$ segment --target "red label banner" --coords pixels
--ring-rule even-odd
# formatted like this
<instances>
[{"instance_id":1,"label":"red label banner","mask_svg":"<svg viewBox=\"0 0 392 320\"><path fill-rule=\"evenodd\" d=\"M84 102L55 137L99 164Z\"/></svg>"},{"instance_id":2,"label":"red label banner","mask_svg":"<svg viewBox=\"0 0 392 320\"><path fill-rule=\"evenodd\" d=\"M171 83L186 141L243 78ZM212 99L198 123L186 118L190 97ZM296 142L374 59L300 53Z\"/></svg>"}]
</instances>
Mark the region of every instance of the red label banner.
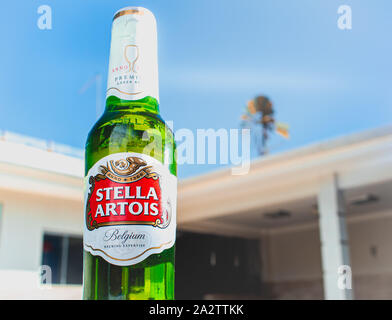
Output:
<instances>
[{"instance_id":1,"label":"red label banner","mask_svg":"<svg viewBox=\"0 0 392 320\"><path fill-rule=\"evenodd\" d=\"M113 181L106 175L91 176L89 181L91 185L89 195L87 201L87 213L86 217L87 229L92 230L102 226L117 225L127 225L125 224L160 226L164 220L162 216L161 190L158 176L145 176L135 182L129 183L121 183Z\"/></svg>"}]
</instances>

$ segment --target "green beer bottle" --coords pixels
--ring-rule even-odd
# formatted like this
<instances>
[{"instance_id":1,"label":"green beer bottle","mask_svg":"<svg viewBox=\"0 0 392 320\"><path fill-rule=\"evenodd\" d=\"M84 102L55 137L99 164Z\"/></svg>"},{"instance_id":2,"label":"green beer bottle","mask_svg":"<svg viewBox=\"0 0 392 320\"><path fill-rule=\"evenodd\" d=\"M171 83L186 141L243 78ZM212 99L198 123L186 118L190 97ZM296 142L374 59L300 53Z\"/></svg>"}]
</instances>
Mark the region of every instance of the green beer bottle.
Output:
<instances>
[{"instance_id":1,"label":"green beer bottle","mask_svg":"<svg viewBox=\"0 0 392 320\"><path fill-rule=\"evenodd\" d=\"M113 17L107 94L105 111L89 133L86 144L85 163L85 188L84 247L83 299L174 299L174 270L177 186L174 136L159 114L156 22L153 14L147 9L138 7L128 7L118 11Z\"/></svg>"}]
</instances>

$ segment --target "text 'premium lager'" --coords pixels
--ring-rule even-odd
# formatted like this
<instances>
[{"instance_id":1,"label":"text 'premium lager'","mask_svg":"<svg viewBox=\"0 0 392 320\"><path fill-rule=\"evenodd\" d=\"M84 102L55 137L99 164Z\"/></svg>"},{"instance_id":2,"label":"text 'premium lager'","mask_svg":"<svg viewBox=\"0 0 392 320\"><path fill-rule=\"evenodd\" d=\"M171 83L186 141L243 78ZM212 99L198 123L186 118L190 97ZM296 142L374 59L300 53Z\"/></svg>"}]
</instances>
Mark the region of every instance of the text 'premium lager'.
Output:
<instances>
[{"instance_id":1,"label":"text 'premium lager'","mask_svg":"<svg viewBox=\"0 0 392 320\"><path fill-rule=\"evenodd\" d=\"M107 94L105 112L90 131L86 144L85 181L84 252L84 299L174 299L174 252L176 225L176 208L177 186L174 137L172 132L165 124L159 115L156 22L152 13L144 8L128 7L117 12L113 18Z\"/></svg>"}]
</instances>

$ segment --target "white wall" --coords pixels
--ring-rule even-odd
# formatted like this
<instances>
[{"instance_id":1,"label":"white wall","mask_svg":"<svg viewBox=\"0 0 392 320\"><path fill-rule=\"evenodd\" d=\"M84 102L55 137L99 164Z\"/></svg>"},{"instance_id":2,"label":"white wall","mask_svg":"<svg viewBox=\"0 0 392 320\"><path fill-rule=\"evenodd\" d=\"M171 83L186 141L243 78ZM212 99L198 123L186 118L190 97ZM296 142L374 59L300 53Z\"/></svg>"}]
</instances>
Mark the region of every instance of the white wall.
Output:
<instances>
[{"instance_id":1,"label":"white wall","mask_svg":"<svg viewBox=\"0 0 392 320\"><path fill-rule=\"evenodd\" d=\"M263 262L263 276L264 282L272 284L275 289L275 295L279 298L303 298L308 297L309 291L317 292L314 298L319 298L317 294L321 295L322 275L320 245L318 226L314 224L305 226L290 230L273 232L264 235L261 241L261 246ZM390 249L392 241L392 212L374 213L366 217L348 219L348 227L351 264L353 275L354 299L392 299L392 250ZM289 289L293 292L288 294Z\"/></svg>"},{"instance_id":2,"label":"white wall","mask_svg":"<svg viewBox=\"0 0 392 320\"><path fill-rule=\"evenodd\" d=\"M41 284L39 274L35 271L7 270L0 270L0 300L8 299L7 300L13 299L22 300L26 299L31 300L31 299L44 300L80 300L82 297L82 286L78 285L56 285L50 286Z\"/></svg>"},{"instance_id":3,"label":"white wall","mask_svg":"<svg viewBox=\"0 0 392 320\"><path fill-rule=\"evenodd\" d=\"M263 265L263 277L266 281L271 282L305 280L321 278L322 276L319 233L317 228L303 228L286 232L275 232L263 237L261 245Z\"/></svg>"},{"instance_id":4,"label":"white wall","mask_svg":"<svg viewBox=\"0 0 392 320\"><path fill-rule=\"evenodd\" d=\"M350 239L351 248L350 252L354 275L360 276L365 275L392 274L392 252L391 248L392 242L392 216L385 216L385 217L376 219L376 218L356 222L354 221L349 224L348 228Z\"/></svg>"},{"instance_id":5,"label":"white wall","mask_svg":"<svg viewBox=\"0 0 392 320\"><path fill-rule=\"evenodd\" d=\"M0 269L14 269L36 271L41 264L43 237L44 232L52 232L62 234L71 234L82 235L83 215L82 201L69 200L23 193L10 192L0 188L0 203L2 206L2 211L0 225Z\"/></svg>"}]
</instances>

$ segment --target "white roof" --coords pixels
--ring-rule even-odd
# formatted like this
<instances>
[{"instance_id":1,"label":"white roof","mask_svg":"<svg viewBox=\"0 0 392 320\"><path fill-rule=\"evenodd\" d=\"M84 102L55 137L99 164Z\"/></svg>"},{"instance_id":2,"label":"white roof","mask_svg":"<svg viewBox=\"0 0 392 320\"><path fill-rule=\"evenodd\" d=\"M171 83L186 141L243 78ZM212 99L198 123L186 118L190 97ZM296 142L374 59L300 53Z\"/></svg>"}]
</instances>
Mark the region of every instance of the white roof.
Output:
<instances>
[{"instance_id":1,"label":"white roof","mask_svg":"<svg viewBox=\"0 0 392 320\"><path fill-rule=\"evenodd\" d=\"M392 180L392 126L376 129L337 138L278 154L263 157L252 162L248 174L236 176L231 174L231 168L224 169L183 180L179 183L178 213L178 222L187 229L195 231L205 231L229 229L239 229L239 224L247 220L246 234L260 232L262 214L276 210L295 207L295 203L306 204L306 209L310 210L317 197L320 185L327 177L334 175L338 177L339 188L343 190L358 190L362 187L372 185L381 185Z\"/></svg>"},{"instance_id":2,"label":"white roof","mask_svg":"<svg viewBox=\"0 0 392 320\"><path fill-rule=\"evenodd\" d=\"M69 147L46 142L42 140L26 137L10 133L6 133L1 136L0 141L0 189L12 190L18 192L25 192L49 196L53 196L80 201L83 197L83 188L84 162L81 157L82 153L78 150ZM58 152L61 150L65 152Z\"/></svg>"}]
</instances>

